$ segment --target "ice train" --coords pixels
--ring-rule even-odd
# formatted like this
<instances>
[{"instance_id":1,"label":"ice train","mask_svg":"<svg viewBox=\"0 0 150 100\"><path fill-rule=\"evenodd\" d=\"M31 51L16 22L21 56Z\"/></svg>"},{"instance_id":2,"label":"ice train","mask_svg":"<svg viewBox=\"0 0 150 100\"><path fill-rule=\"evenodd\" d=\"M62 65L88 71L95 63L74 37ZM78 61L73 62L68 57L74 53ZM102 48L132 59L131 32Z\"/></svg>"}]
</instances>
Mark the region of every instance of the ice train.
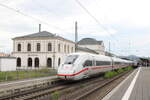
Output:
<instances>
[{"instance_id":1,"label":"ice train","mask_svg":"<svg viewBox=\"0 0 150 100\"><path fill-rule=\"evenodd\" d=\"M86 53L74 53L70 54L66 57L64 62L60 65L57 71L57 74L58 78L62 79L73 80L79 80L85 78L87 78L95 74L102 73L102 72L111 71L111 70L121 68L126 67L132 64L134 62L126 60L125 60L118 58L114 57L110 57L101 55L97 55Z\"/></svg>"}]
</instances>

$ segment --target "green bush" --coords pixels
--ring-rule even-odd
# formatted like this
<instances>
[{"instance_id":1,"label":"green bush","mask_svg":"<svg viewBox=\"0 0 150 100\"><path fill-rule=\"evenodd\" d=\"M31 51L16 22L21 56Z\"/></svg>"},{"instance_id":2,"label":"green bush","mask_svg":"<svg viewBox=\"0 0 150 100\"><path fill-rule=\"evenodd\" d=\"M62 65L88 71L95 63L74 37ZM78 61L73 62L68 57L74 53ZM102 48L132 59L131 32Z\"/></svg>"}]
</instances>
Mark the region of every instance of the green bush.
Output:
<instances>
[{"instance_id":1,"label":"green bush","mask_svg":"<svg viewBox=\"0 0 150 100\"><path fill-rule=\"evenodd\" d=\"M18 71L4 72L0 72L0 82L3 81L9 81L21 79L26 79L31 78L42 77L56 75L56 70L50 69L42 69L38 70L27 70L23 71L22 69L22 71Z\"/></svg>"},{"instance_id":2,"label":"green bush","mask_svg":"<svg viewBox=\"0 0 150 100\"><path fill-rule=\"evenodd\" d=\"M59 98L60 93L58 91L54 91L56 92L52 93L52 100L58 100Z\"/></svg>"},{"instance_id":3,"label":"green bush","mask_svg":"<svg viewBox=\"0 0 150 100\"><path fill-rule=\"evenodd\" d=\"M126 68L129 70L132 70L133 68L134 67L130 66Z\"/></svg>"},{"instance_id":4,"label":"green bush","mask_svg":"<svg viewBox=\"0 0 150 100\"><path fill-rule=\"evenodd\" d=\"M112 72L106 72L104 76L106 78L111 78L117 75L118 73L114 71L110 71Z\"/></svg>"},{"instance_id":5,"label":"green bush","mask_svg":"<svg viewBox=\"0 0 150 100\"><path fill-rule=\"evenodd\" d=\"M130 66L123 69L126 71L128 71L134 69L132 68L134 67Z\"/></svg>"},{"instance_id":6,"label":"green bush","mask_svg":"<svg viewBox=\"0 0 150 100\"><path fill-rule=\"evenodd\" d=\"M116 71L119 73L121 73L125 71L121 68Z\"/></svg>"},{"instance_id":7,"label":"green bush","mask_svg":"<svg viewBox=\"0 0 150 100\"><path fill-rule=\"evenodd\" d=\"M130 67L122 68L121 68L115 71L106 72L104 75L105 78L111 78L117 75L118 74L119 74L125 71L129 71L133 69L133 67L129 66Z\"/></svg>"}]
</instances>

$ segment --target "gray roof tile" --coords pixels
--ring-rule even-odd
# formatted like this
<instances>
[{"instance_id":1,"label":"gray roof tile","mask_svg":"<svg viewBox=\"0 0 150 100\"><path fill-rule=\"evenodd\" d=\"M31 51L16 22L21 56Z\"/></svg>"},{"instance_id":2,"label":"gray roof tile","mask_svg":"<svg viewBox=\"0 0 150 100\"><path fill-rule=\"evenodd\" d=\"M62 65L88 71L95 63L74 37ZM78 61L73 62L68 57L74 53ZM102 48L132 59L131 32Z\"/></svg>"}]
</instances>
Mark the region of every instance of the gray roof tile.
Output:
<instances>
[{"instance_id":1,"label":"gray roof tile","mask_svg":"<svg viewBox=\"0 0 150 100\"><path fill-rule=\"evenodd\" d=\"M73 41L69 40L55 34L45 31L41 31L41 32L31 34L23 36L12 38L15 39L21 39L26 38L24 39L28 38L26 39L31 38L60 38L64 40L67 40L74 43Z\"/></svg>"},{"instance_id":2,"label":"gray roof tile","mask_svg":"<svg viewBox=\"0 0 150 100\"><path fill-rule=\"evenodd\" d=\"M94 45L98 44L101 45L103 41L97 41L96 39L90 38L84 38L77 43L80 45Z\"/></svg>"},{"instance_id":3,"label":"gray roof tile","mask_svg":"<svg viewBox=\"0 0 150 100\"><path fill-rule=\"evenodd\" d=\"M103 41L96 41L101 45L102 45Z\"/></svg>"},{"instance_id":4,"label":"gray roof tile","mask_svg":"<svg viewBox=\"0 0 150 100\"><path fill-rule=\"evenodd\" d=\"M36 33L23 36L17 37L14 39L21 38L32 38L45 37L55 37L56 35L46 31L44 31Z\"/></svg>"},{"instance_id":5,"label":"gray roof tile","mask_svg":"<svg viewBox=\"0 0 150 100\"><path fill-rule=\"evenodd\" d=\"M77 50L85 51L91 53L97 54L99 53L91 49L85 47L81 47L77 46Z\"/></svg>"}]
</instances>

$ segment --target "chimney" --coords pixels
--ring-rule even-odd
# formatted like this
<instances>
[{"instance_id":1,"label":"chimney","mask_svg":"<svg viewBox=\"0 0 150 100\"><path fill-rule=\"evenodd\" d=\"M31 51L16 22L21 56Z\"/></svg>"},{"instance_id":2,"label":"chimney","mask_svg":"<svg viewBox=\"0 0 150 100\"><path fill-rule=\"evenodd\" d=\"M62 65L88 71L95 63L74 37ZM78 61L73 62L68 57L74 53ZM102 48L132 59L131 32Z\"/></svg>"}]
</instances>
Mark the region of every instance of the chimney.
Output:
<instances>
[{"instance_id":1,"label":"chimney","mask_svg":"<svg viewBox=\"0 0 150 100\"><path fill-rule=\"evenodd\" d=\"M39 32L41 32L41 24L39 24Z\"/></svg>"}]
</instances>

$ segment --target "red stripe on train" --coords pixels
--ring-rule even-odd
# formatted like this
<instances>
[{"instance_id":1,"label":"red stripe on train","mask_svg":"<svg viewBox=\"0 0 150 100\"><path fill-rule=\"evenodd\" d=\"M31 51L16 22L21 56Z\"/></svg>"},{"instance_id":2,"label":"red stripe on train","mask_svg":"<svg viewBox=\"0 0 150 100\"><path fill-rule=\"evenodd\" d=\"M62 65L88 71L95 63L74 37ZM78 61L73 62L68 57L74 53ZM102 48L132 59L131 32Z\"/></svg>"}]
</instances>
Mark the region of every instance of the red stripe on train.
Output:
<instances>
[{"instance_id":1,"label":"red stripe on train","mask_svg":"<svg viewBox=\"0 0 150 100\"><path fill-rule=\"evenodd\" d=\"M79 74L85 71L89 70L89 68L86 68L77 73L71 74L66 75L68 74L59 74L56 76L74 76ZM104 67L100 66L96 66L96 68L94 65L92 69L94 70L99 69L113 67L111 66L102 66ZM119 68L121 66L112 66L115 68ZM122 67L124 67L123 65Z\"/></svg>"},{"instance_id":2,"label":"red stripe on train","mask_svg":"<svg viewBox=\"0 0 150 100\"><path fill-rule=\"evenodd\" d=\"M85 71L89 70L89 68L86 68L77 73L71 74L66 75L68 74L59 74L56 76L74 76L79 74ZM111 67L113 66L107 66L101 67L103 66L96 67L94 65L92 69L95 69L93 70L98 69Z\"/></svg>"},{"instance_id":3,"label":"red stripe on train","mask_svg":"<svg viewBox=\"0 0 150 100\"><path fill-rule=\"evenodd\" d=\"M106 68L113 67L111 66L102 66L104 67L100 66L96 67L98 66L95 67L95 66L91 69L97 69Z\"/></svg>"},{"instance_id":4,"label":"red stripe on train","mask_svg":"<svg viewBox=\"0 0 150 100\"><path fill-rule=\"evenodd\" d=\"M85 71L89 70L89 68L86 68L77 73L71 74L65 75L67 74L59 74L56 76L74 76L79 74Z\"/></svg>"}]
</instances>

